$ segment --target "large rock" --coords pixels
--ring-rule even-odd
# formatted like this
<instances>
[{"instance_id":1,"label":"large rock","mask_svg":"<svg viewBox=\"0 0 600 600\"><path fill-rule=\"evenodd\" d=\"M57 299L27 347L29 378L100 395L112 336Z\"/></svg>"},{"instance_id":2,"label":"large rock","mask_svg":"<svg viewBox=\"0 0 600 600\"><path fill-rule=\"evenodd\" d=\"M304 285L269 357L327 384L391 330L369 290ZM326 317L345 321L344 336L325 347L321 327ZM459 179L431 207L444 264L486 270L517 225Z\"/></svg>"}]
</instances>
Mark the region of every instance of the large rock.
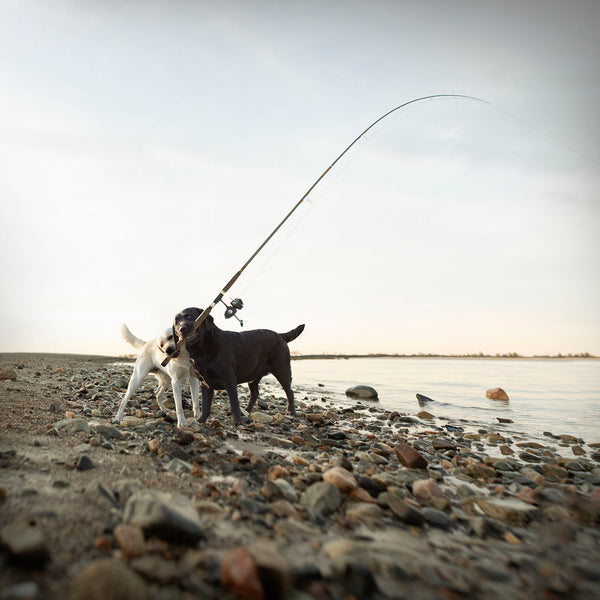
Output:
<instances>
[{"instance_id":1,"label":"large rock","mask_svg":"<svg viewBox=\"0 0 600 600\"><path fill-rule=\"evenodd\" d=\"M378 400L378 395L377 391L373 388L369 386L363 385L358 385L347 389L345 393L349 396L364 399L374 400Z\"/></svg>"},{"instance_id":2,"label":"large rock","mask_svg":"<svg viewBox=\"0 0 600 600\"><path fill-rule=\"evenodd\" d=\"M330 514L336 510L340 505L342 501L342 497L337 487L332 483L324 481L320 481L309 486L302 495L300 501L303 507L312 509L316 512L325 516Z\"/></svg>"},{"instance_id":3,"label":"large rock","mask_svg":"<svg viewBox=\"0 0 600 600\"><path fill-rule=\"evenodd\" d=\"M486 396L488 399L505 401L509 401L509 397L507 393L501 388L496 388L492 389L488 389L486 392Z\"/></svg>"},{"instance_id":4,"label":"large rock","mask_svg":"<svg viewBox=\"0 0 600 600\"><path fill-rule=\"evenodd\" d=\"M89 562L77 576L73 582L68 599L73 600L145 600L149 598L148 587L144 579L127 566L117 561L109 559L100 559Z\"/></svg>"},{"instance_id":5,"label":"large rock","mask_svg":"<svg viewBox=\"0 0 600 600\"><path fill-rule=\"evenodd\" d=\"M182 495L152 491L144 491L131 496L125 506L123 519L125 523L138 526L143 530L146 535L153 535L169 541L180 542L194 544L204 537L203 528L194 504Z\"/></svg>"}]
</instances>

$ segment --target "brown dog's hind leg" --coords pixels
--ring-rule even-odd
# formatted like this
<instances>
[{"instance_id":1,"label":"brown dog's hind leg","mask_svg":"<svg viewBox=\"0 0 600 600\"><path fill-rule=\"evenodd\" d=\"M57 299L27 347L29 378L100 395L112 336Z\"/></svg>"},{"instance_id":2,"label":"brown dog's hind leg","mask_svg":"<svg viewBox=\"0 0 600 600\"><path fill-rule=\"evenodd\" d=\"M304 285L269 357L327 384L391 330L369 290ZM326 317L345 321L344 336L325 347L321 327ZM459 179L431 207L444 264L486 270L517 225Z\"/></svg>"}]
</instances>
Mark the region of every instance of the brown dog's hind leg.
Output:
<instances>
[{"instance_id":1,"label":"brown dog's hind leg","mask_svg":"<svg viewBox=\"0 0 600 600\"><path fill-rule=\"evenodd\" d=\"M235 425L240 425L242 422L242 417L239 405L238 395L237 390L237 386L235 382L226 383L225 388L229 398L231 412L233 421Z\"/></svg>"},{"instance_id":2,"label":"brown dog's hind leg","mask_svg":"<svg viewBox=\"0 0 600 600\"><path fill-rule=\"evenodd\" d=\"M253 408L258 397L259 391L259 379L254 381L248 382L250 393L250 399L246 409L247 412L251 412Z\"/></svg>"},{"instance_id":3,"label":"brown dog's hind leg","mask_svg":"<svg viewBox=\"0 0 600 600\"><path fill-rule=\"evenodd\" d=\"M214 393L214 389L203 386L201 388L201 412L198 421L202 423L206 422L210 414Z\"/></svg>"}]
</instances>

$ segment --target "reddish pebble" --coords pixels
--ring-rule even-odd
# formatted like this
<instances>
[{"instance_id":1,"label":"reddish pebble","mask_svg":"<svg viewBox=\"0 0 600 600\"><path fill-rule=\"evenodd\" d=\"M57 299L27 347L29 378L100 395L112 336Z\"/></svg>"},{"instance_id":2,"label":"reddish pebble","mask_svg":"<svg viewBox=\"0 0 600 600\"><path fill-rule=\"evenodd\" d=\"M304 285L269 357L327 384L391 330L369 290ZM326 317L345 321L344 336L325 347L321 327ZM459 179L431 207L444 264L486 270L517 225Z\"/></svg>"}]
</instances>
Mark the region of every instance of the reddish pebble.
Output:
<instances>
[{"instance_id":1,"label":"reddish pebble","mask_svg":"<svg viewBox=\"0 0 600 600\"><path fill-rule=\"evenodd\" d=\"M334 467L327 470L323 475L323 480L334 484L341 493L349 493L358 486L357 482L354 476L347 470L341 467Z\"/></svg>"},{"instance_id":2,"label":"reddish pebble","mask_svg":"<svg viewBox=\"0 0 600 600\"><path fill-rule=\"evenodd\" d=\"M409 445L405 443L401 443L394 448L394 450L398 459L405 467L417 469L425 469L427 466L427 460L422 455Z\"/></svg>"},{"instance_id":3,"label":"reddish pebble","mask_svg":"<svg viewBox=\"0 0 600 600\"><path fill-rule=\"evenodd\" d=\"M264 591L261 583L259 577L258 567L255 560L245 549L239 547L233 549L226 554L221 564L220 580L222 587L231 591L237 596L243 600L264 600Z\"/></svg>"},{"instance_id":4,"label":"reddish pebble","mask_svg":"<svg viewBox=\"0 0 600 600\"><path fill-rule=\"evenodd\" d=\"M351 491L349 495L352 498L358 501L363 502L377 504L377 500L370 495L363 487L357 487Z\"/></svg>"},{"instance_id":5,"label":"reddish pebble","mask_svg":"<svg viewBox=\"0 0 600 600\"><path fill-rule=\"evenodd\" d=\"M140 527L124 524L119 524L114 528L113 535L123 554L128 558L134 558L144 553L145 549L145 542L143 533Z\"/></svg>"},{"instance_id":6,"label":"reddish pebble","mask_svg":"<svg viewBox=\"0 0 600 600\"><path fill-rule=\"evenodd\" d=\"M437 483L430 479L422 479L414 482L412 486L413 494L417 500L429 501L432 497L439 497L443 499L444 495Z\"/></svg>"}]
</instances>

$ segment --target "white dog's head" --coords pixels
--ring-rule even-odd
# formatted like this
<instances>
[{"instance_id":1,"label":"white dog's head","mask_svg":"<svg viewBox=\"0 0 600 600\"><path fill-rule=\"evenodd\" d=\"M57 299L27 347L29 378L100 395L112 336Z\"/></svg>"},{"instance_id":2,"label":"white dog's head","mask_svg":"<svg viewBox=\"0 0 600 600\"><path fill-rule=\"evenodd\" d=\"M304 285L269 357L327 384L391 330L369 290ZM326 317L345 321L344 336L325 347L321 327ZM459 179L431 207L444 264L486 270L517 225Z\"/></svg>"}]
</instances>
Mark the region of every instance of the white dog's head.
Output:
<instances>
[{"instance_id":1,"label":"white dog's head","mask_svg":"<svg viewBox=\"0 0 600 600\"><path fill-rule=\"evenodd\" d=\"M176 339L173 333L173 328L171 327L164 331L162 335L157 338L157 344L160 349L164 353L169 356L173 356L177 348L176 343Z\"/></svg>"}]
</instances>

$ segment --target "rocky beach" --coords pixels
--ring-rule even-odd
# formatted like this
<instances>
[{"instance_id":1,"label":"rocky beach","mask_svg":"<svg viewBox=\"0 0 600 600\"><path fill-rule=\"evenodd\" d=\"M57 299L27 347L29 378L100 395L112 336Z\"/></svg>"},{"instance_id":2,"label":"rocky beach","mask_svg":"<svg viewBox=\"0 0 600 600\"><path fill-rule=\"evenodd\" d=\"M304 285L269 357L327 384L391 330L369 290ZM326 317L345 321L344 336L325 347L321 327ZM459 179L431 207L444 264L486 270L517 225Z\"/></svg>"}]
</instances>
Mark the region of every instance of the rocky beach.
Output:
<instances>
[{"instance_id":1,"label":"rocky beach","mask_svg":"<svg viewBox=\"0 0 600 600\"><path fill-rule=\"evenodd\" d=\"M600 438L585 440L553 431L540 440L512 430L509 418L491 427L423 410L415 399L415 410L408 414L384 410L377 402L358 398L352 406L335 404L324 387L317 393L296 392L297 417L286 416L284 392L274 383L261 384L260 400L244 425L233 427L226 396L217 394L209 423L199 424L192 417L189 395L184 396L189 427L178 429L170 395L167 416L157 410L152 376L147 378L119 424L111 423L130 377L134 362L110 357L40 354L0 354L0 600L72 599L173 600L209 599L280 600L479 598L483 599L600 598ZM247 386L241 386L241 398L248 398Z\"/></svg>"}]
</instances>

